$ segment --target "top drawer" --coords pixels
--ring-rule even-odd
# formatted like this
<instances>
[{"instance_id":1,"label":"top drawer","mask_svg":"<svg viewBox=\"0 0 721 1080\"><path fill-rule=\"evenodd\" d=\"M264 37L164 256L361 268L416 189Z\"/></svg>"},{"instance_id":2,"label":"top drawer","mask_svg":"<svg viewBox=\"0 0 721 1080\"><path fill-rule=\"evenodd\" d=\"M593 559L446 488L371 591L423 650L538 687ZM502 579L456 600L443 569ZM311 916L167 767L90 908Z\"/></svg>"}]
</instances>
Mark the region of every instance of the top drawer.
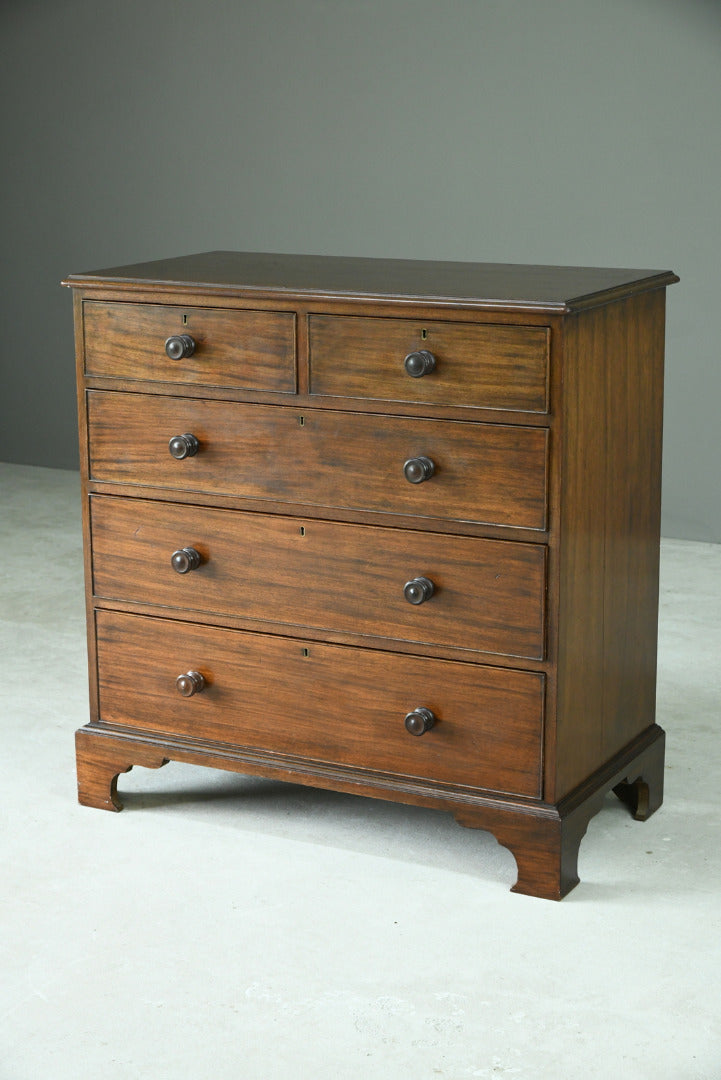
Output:
<instances>
[{"instance_id":1,"label":"top drawer","mask_svg":"<svg viewBox=\"0 0 721 1080\"><path fill-rule=\"evenodd\" d=\"M285 312L143 304L85 301L83 307L85 369L86 375L148 381L159 381L294 393L296 389L295 344L295 313ZM166 352L166 339L186 334L194 346L191 354L173 360Z\"/></svg>"},{"instance_id":2,"label":"top drawer","mask_svg":"<svg viewBox=\"0 0 721 1080\"><path fill-rule=\"evenodd\" d=\"M547 409L549 330L545 327L482 324L365 317L313 315L309 317L310 367L310 392L333 396L546 413ZM433 369L420 376L407 373L405 357L421 350L433 356Z\"/></svg>"}]
</instances>

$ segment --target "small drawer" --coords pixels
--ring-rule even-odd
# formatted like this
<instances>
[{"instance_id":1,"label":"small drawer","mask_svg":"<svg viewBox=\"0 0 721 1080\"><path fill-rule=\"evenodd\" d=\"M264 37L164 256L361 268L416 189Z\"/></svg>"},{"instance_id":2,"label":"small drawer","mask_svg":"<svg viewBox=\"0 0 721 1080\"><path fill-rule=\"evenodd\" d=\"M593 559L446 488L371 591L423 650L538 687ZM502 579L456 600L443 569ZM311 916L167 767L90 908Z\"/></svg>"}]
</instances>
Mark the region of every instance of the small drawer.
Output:
<instances>
[{"instance_id":1,"label":"small drawer","mask_svg":"<svg viewBox=\"0 0 721 1080\"><path fill-rule=\"evenodd\" d=\"M426 419L215 401L120 392L89 391L90 475L93 480L220 494L306 506L345 509L444 520L457 520L542 530L546 522L547 429L543 428ZM177 461L168 449L171 438L182 459Z\"/></svg>"},{"instance_id":2,"label":"small drawer","mask_svg":"<svg viewBox=\"0 0 721 1080\"><path fill-rule=\"evenodd\" d=\"M466 323L365 317L312 315L309 319L310 362L310 389L313 394L342 397L545 413L547 409L549 330L545 327Z\"/></svg>"},{"instance_id":3,"label":"small drawer","mask_svg":"<svg viewBox=\"0 0 721 1080\"><path fill-rule=\"evenodd\" d=\"M215 742L267 753L535 798L539 797L543 717L544 677L540 674L295 640L106 611L97 612L100 723ZM405 724L431 719L417 710L429 710L435 722L422 735L410 734Z\"/></svg>"},{"instance_id":4,"label":"small drawer","mask_svg":"<svg viewBox=\"0 0 721 1080\"><path fill-rule=\"evenodd\" d=\"M87 376L261 390L294 393L296 389L295 314L287 312L163 305L85 301L83 307L85 370Z\"/></svg>"},{"instance_id":5,"label":"small drawer","mask_svg":"<svg viewBox=\"0 0 721 1080\"><path fill-rule=\"evenodd\" d=\"M545 547L517 543L196 507L95 495L90 498L93 545L93 583L95 596L324 630L489 653L542 659L544 646Z\"/></svg>"}]
</instances>

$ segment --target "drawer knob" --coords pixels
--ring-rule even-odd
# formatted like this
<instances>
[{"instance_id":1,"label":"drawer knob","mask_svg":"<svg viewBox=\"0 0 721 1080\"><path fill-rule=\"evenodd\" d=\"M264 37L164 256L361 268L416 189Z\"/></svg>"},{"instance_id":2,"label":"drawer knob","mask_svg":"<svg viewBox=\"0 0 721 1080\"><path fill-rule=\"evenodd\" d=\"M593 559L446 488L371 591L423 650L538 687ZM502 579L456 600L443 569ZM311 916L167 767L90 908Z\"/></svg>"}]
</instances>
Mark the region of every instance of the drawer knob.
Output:
<instances>
[{"instance_id":1,"label":"drawer knob","mask_svg":"<svg viewBox=\"0 0 721 1080\"><path fill-rule=\"evenodd\" d=\"M432 728L436 720L434 713L430 709L423 707L419 707L407 714L404 721L406 730L412 735L416 736L420 736Z\"/></svg>"},{"instance_id":2,"label":"drawer knob","mask_svg":"<svg viewBox=\"0 0 721 1080\"><path fill-rule=\"evenodd\" d=\"M171 557L171 564L174 570L179 574L184 574L196 569L200 564L200 556L196 549L189 547L174 551Z\"/></svg>"},{"instance_id":3,"label":"drawer knob","mask_svg":"<svg viewBox=\"0 0 721 1080\"><path fill-rule=\"evenodd\" d=\"M409 459L404 463L403 470L406 480L411 483L417 484L427 480L434 475L435 469L434 462L429 458L424 456L420 456Z\"/></svg>"},{"instance_id":4,"label":"drawer knob","mask_svg":"<svg viewBox=\"0 0 721 1080\"><path fill-rule=\"evenodd\" d=\"M407 374L414 378L419 378L424 376L433 371L436 365L436 360L433 354L426 350L420 350L409 353L404 360L404 367Z\"/></svg>"},{"instance_id":5,"label":"drawer knob","mask_svg":"<svg viewBox=\"0 0 721 1080\"><path fill-rule=\"evenodd\" d=\"M411 604L415 605L419 605L430 599L434 593L434 585L431 580L423 576L419 576L407 582L404 587L403 591L405 599Z\"/></svg>"},{"instance_id":6,"label":"drawer knob","mask_svg":"<svg viewBox=\"0 0 721 1080\"><path fill-rule=\"evenodd\" d=\"M172 457L179 460L194 456L198 453L199 443L197 439L193 434L186 433L181 435L175 436L169 440L168 448Z\"/></svg>"},{"instance_id":7,"label":"drawer knob","mask_svg":"<svg viewBox=\"0 0 721 1080\"><path fill-rule=\"evenodd\" d=\"M192 670L180 675L176 679L176 687L180 694L185 697L190 697L202 691L205 686L205 680L202 674Z\"/></svg>"},{"instance_id":8,"label":"drawer knob","mask_svg":"<svg viewBox=\"0 0 721 1080\"><path fill-rule=\"evenodd\" d=\"M168 357L173 360L178 360L190 356L194 353L196 347L196 343L190 335L186 334L169 336L165 342L165 351Z\"/></svg>"}]
</instances>

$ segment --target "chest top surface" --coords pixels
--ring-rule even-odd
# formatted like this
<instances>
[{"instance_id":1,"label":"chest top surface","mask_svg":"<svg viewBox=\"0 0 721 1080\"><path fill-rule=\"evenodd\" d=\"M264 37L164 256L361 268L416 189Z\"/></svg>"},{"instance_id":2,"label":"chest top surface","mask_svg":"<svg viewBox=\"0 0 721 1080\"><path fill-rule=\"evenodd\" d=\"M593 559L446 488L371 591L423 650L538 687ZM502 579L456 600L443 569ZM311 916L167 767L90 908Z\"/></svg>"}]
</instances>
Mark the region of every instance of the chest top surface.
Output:
<instances>
[{"instance_id":1,"label":"chest top surface","mask_svg":"<svg viewBox=\"0 0 721 1080\"><path fill-rule=\"evenodd\" d=\"M679 280L673 272L664 270L599 268L363 258L313 255L214 251L69 275L64 285L87 288L107 285L126 290L160 286L236 294L297 296L303 298L355 297L385 300L413 298L508 310L533 310L564 314L632 294L669 285Z\"/></svg>"}]
</instances>

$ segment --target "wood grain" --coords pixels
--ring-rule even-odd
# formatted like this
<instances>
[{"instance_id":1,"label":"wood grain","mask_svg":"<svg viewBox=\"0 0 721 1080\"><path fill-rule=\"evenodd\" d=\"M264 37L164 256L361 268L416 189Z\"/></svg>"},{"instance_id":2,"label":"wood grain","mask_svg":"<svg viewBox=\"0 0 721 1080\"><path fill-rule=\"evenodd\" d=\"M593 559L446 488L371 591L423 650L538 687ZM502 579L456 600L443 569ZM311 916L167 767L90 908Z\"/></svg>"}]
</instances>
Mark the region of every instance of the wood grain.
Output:
<instances>
[{"instance_id":1,"label":"wood grain","mask_svg":"<svg viewBox=\"0 0 721 1080\"><path fill-rule=\"evenodd\" d=\"M541 546L335 523L308 519L160 504L145 500L95 496L91 498L94 591L96 596L193 610L416 642L541 659L544 647L545 548ZM419 606L410 605L402 593L405 582L421 574L433 579L434 597ZM189 545L199 552L202 562L196 570L179 576L170 566L170 553Z\"/></svg>"},{"instance_id":2,"label":"wood grain","mask_svg":"<svg viewBox=\"0 0 721 1080\"><path fill-rule=\"evenodd\" d=\"M117 775L137 763L154 767L177 760L451 810L463 824L490 830L517 857L516 891L558 899L576 884L580 838L610 789L642 820L657 809L663 798L664 738L654 721L663 358L664 287L678 279L672 272L537 266L530 267L213 252L74 276L91 695L91 723L77 734L79 798L89 805L118 810ZM191 357L172 362L163 353L166 336L190 333L197 347ZM417 380L404 371L404 355L421 348L432 352L436 362ZM417 607L402 598L406 580L431 579L433 592ZM199 565L183 576L171 569L170 554L181 547L197 550ZM409 484L402 469L409 458L430 458L423 483ZM167 440L188 433L197 454L175 461ZM404 727L405 714L417 709L429 729L415 738ZM189 699L177 692L176 677L193 673Z\"/></svg>"},{"instance_id":3,"label":"wood grain","mask_svg":"<svg viewBox=\"0 0 721 1080\"><path fill-rule=\"evenodd\" d=\"M136 765L152 768L161 768L169 759L155 747L94 737L92 729L86 727L78 730L75 737L77 772L78 800L81 805L117 812L124 808L117 793L118 774L128 772Z\"/></svg>"},{"instance_id":4,"label":"wood grain","mask_svg":"<svg viewBox=\"0 0 721 1080\"><path fill-rule=\"evenodd\" d=\"M543 697L543 675L416 657L249 634L106 611L96 612L101 721L143 731L161 732L301 755L310 759L533 797L539 793ZM404 729L404 715L422 704L437 714L437 725L423 737L413 737ZM207 687L193 698L182 698L175 689L175 677L191 669L202 673Z\"/></svg>"},{"instance_id":5,"label":"wood grain","mask_svg":"<svg viewBox=\"0 0 721 1080\"><path fill-rule=\"evenodd\" d=\"M348 508L446 520L456 519L542 530L546 519L546 479L547 433L544 429L427 420L421 425L412 418L290 408L135 394L89 391L88 396L91 477L96 480L216 493L326 508ZM436 464L436 475L423 484L409 484L402 473L405 460L427 454ZM188 432L195 434L201 445L197 456L176 462L168 453L168 438Z\"/></svg>"},{"instance_id":6,"label":"wood grain","mask_svg":"<svg viewBox=\"0 0 721 1080\"><path fill-rule=\"evenodd\" d=\"M346 767L194 739L135 732L102 724L90 724L76 733L80 802L108 810L123 809L117 790L118 774L136 765L156 768L172 760L311 785L452 811L461 825L491 831L497 840L512 851L518 866L518 879L512 891L558 901L578 883L578 849L590 818L603 807L605 793L612 788L636 812L636 803L628 791L628 778L636 778L634 787L648 789L644 813L651 814L661 805L663 781L664 733L654 725L631 743L623 752L596 772L570 796L554 806L469 789L435 784L411 777L365 772Z\"/></svg>"},{"instance_id":7,"label":"wood grain","mask_svg":"<svg viewBox=\"0 0 721 1080\"><path fill-rule=\"evenodd\" d=\"M86 375L152 381L176 381L181 385L203 385L277 391L292 393L296 390L295 313L200 307L185 304L167 305L98 302L86 300L83 306ZM186 358L172 361L165 353L165 341L169 336L189 334L196 343L194 354Z\"/></svg>"},{"instance_id":8,"label":"wood grain","mask_svg":"<svg viewBox=\"0 0 721 1080\"><path fill-rule=\"evenodd\" d=\"M658 291L585 313L568 320L564 361L561 554L560 587L556 778L551 798L560 798L654 721L655 709L662 407L664 293Z\"/></svg>"},{"instance_id":9,"label":"wood grain","mask_svg":"<svg viewBox=\"0 0 721 1080\"><path fill-rule=\"evenodd\" d=\"M406 401L537 412L547 411L548 330L543 327L484 325L471 323L310 315L309 320L310 389L312 393L352 398ZM406 354L421 349L431 351L437 363L434 372L419 378L410 378L402 365Z\"/></svg>"},{"instance_id":10,"label":"wood grain","mask_svg":"<svg viewBox=\"0 0 721 1080\"><path fill-rule=\"evenodd\" d=\"M359 299L390 299L405 303L422 300L499 310L543 311L564 313L608 302L636 292L662 287L679 280L673 272L656 270L431 261L224 251L215 251L70 275L65 284L87 288L110 282L118 293L136 288L172 286L178 291L224 295L271 296L275 299L353 297Z\"/></svg>"}]
</instances>

